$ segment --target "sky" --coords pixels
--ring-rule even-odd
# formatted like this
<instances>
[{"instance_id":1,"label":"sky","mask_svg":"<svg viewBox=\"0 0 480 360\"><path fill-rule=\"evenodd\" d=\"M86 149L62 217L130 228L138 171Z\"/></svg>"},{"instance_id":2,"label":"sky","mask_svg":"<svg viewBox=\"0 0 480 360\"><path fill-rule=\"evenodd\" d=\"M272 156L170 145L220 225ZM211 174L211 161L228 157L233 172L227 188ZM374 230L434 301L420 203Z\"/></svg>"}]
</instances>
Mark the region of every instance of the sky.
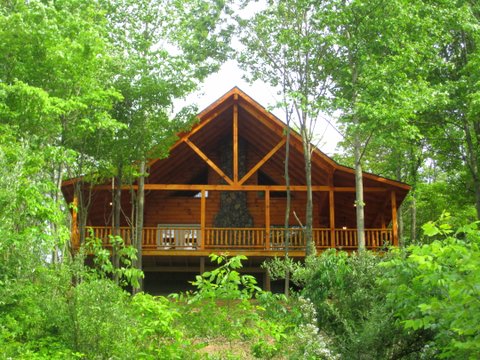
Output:
<instances>
[{"instance_id":1,"label":"sky","mask_svg":"<svg viewBox=\"0 0 480 360\"><path fill-rule=\"evenodd\" d=\"M279 101L280 97L275 89L264 83L257 81L251 84L243 79L243 72L233 59L223 64L218 72L209 76L200 87L199 91L192 94L185 99L185 103L197 105L200 112L234 87L237 86L243 91L267 109L272 109L273 105ZM317 125L316 132L319 139L318 146L320 150L328 155L333 155L338 142L341 140L341 135L324 119L320 118ZM271 112L281 120L285 121L284 113L280 109L276 109ZM334 124L334 120L329 120Z\"/></svg>"},{"instance_id":2,"label":"sky","mask_svg":"<svg viewBox=\"0 0 480 360\"><path fill-rule=\"evenodd\" d=\"M258 80L252 84L243 79L244 72L240 69L235 60L229 60L223 64L218 72L209 76L200 87L199 91L194 93L185 99L184 105L197 104L199 111L201 111L236 86L264 107L269 110L281 120L285 122L285 113L280 109L273 109L274 105L281 100L281 96L277 94L278 91L270 86ZM341 134L332 126L335 126L335 120L330 118L328 123L324 118L320 118L315 129L317 140L316 145L321 151L331 156L336 150L337 144L342 138ZM260 1L250 2L246 8L240 7L236 8L235 13L245 18L249 18L259 11L266 7L267 3L261 0ZM234 48L242 45L234 40Z\"/></svg>"}]
</instances>

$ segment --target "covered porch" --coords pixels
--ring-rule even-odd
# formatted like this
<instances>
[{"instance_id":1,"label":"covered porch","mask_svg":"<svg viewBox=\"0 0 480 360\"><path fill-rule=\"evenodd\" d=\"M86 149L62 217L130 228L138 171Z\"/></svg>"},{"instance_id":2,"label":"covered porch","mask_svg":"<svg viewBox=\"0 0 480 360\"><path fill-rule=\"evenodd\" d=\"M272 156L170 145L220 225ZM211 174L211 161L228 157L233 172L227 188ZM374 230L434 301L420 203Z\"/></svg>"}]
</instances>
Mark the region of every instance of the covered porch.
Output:
<instances>
[{"instance_id":1,"label":"covered porch","mask_svg":"<svg viewBox=\"0 0 480 360\"><path fill-rule=\"evenodd\" d=\"M295 223L292 215L289 228L279 225L278 214L284 214L283 200L271 196L273 192L286 191L286 186L246 185L209 185L145 184L146 190L157 193L176 191L198 191L198 198L179 198L181 202L185 203L186 209L172 209L167 205L179 204L169 202L164 198L165 207L171 212L180 212L188 210L189 214L185 219L191 219L190 223L169 221L165 224L160 216L156 221L156 227L148 223L142 229L142 256L205 256L211 253L227 252L232 255L239 254L254 256L283 256L287 250L291 256L304 256L306 247L306 235L301 223ZM317 210L314 218L323 218L322 223L316 222L312 230L312 239L318 252L331 248L350 251L358 249L357 229L355 225L354 187L313 186L314 205ZM368 223L375 225L365 229L365 247L370 250L383 250L398 245L397 202L397 192L381 187L365 187L366 199L371 208L367 212ZM215 213L219 205L219 193L226 191L244 192L253 195L257 206L256 226L246 227L221 227L213 225L210 213ZM100 239L106 247L110 247L110 236L115 232L111 224L87 226L87 234ZM120 235L127 244L131 244L132 227L120 226ZM73 248L78 248L80 244L75 213L72 231ZM306 186L290 186L291 191L304 194L307 190ZM98 190L109 196L106 187L96 186ZM381 203L380 212L377 206L369 204ZM261 200L255 197L261 192ZM213 207L214 211L209 211L209 204ZM346 203L350 204L346 206L339 206Z\"/></svg>"}]
</instances>

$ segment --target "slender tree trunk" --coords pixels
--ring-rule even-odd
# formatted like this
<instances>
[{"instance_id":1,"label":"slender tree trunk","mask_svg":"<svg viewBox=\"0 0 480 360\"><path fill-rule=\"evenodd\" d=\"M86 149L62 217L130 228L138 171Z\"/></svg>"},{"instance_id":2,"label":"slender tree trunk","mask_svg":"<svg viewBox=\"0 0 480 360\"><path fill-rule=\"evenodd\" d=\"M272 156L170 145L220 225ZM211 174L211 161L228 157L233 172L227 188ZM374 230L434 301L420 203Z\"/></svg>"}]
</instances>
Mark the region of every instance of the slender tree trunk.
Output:
<instances>
[{"instance_id":1,"label":"slender tree trunk","mask_svg":"<svg viewBox=\"0 0 480 360\"><path fill-rule=\"evenodd\" d=\"M413 244L416 240L417 228L417 215L416 198L416 194L415 189L413 189L412 193L411 212L411 241Z\"/></svg>"},{"instance_id":2,"label":"slender tree trunk","mask_svg":"<svg viewBox=\"0 0 480 360\"><path fill-rule=\"evenodd\" d=\"M63 168L64 170L63 162L59 163L57 173L53 170L53 175L56 186L54 196L54 200L56 207L56 209L60 209L60 200L62 196L61 188L62 182ZM55 243L54 244L52 259L53 264L57 264L59 261L59 236L58 225L54 220L51 224L52 229Z\"/></svg>"},{"instance_id":3,"label":"slender tree trunk","mask_svg":"<svg viewBox=\"0 0 480 360\"><path fill-rule=\"evenodd\" d=\"M137 254L138 258L136 264L136 269L142 270L142 236L143 232L144 212L144 208L145 196L144 187L146 167L146 160L142 159L140 162L140 168L139 170L140 174L138 178L137 203L136 209L135 242L135 246L137 250ZM133 290L136 292L143 291L143 279L139 279L140 287L141 288Z\"/></svg>"},{"instance_id":4,"label":"slender tree trunk","mask_svg":"<svg viewBox=\"0 0 480 360\"><path fill-rule=\"evenodd\" d=\"M289 168L290 146L290 124L288 112L287 113L286 142L284 174L285 178L286 190L286 197L285 220L285 260L286 264L285 279L285 286L284 293L287 298L289 296L289 292L290 274L288 265L289 251L290 237L289 222L291 206L291 198L290 185Z\"/></svg>"},{"instance_id":5,"label":"slender tree trunk","mask_svg":"<svg viewBox=\"0 0 480 360\"><path fill-rule=\"evenodd\" d=\"M354 146L355 168L355 179L356 199L355 203L356 209L357 237L358 241L358 250L361 251L365 250L365 236L364 215L363 176L361 162L361 143L359 135L355 134Z\"/></svg>"},{"instance_id":6,"label":"slender tree trunk","mask_svg":"<svg viewBox=\"0 0 480 360\"><path fill-rule=\"evenodd\" d=\"M356 209L356 218L357 232L358 250L361 251L365 250L365 236L364 213L363 175L362 171L361 162L362 153L361 148L361 141L359 131L359 120L355 110L357 105L356 102L357 97L356 88L358 77L358 67L355 55L350 52L348 55L350 68L352 73L352 78L351 80L352 84L351 107L353 114L352 121L355 127L354 142L355 181L356 197L355 203ZM350 37L348 30L347 32L348 37Z\"/></svg>"},{"instance_id":7,"label":"slender tree trunk","mask_svg":"<svg viewBox=\"0 0 480 360\"><path fill-rule=\"evenodd\" d=\"M87 217L88 211L87 206L88 208L88 203L85 198L84 185L83 181L79 181L79 182L75 184L75 191L78 201L77 210L78 221L79 241L80 245L85 245L85 240L87 236L86 231Z\"/></svg>"},{"instance_id":8,"label":"slender tree trunk","mask_svg":"<svg viewBox=\"0 0 480 360\"><path fill-rule=\"evenodd\" d=\"M403 207L403 203L398 210L397 214L398 224L398 232L399 246L400 248L405 247L404 230L404 226Z\"/></svg>"},{"instance_id":9,"label":"slender tree trunk","mask_svg":"<svg viewBox=\"0 0 480 360\"><path fill-rule=\"evenodd\" d=\"M131 186L130 190L130 203L132 204L131 208L130 219L129 228L130 226L130 231L131 245L136 248L136 234L135 230L136 226L136 216L137 202L136 191ZM129 183L132 185L132 181L130 179Z\"/></svg>"},{"instance_id":10,"label":"slender tree trunk","mask_svg":"<svg viewBox=\"0 0 480 360\"><path fill-rule=\"evenodd\" d=\"M311 153L310 144L304 141L303 147L304 151L305 167L306 182L307 190L306 213L305 233L306 243L306 256L315 255L316 251L315 246L313 242L312 232L313 220L313 196L312 192L311 171Z\"/></svg>"},{"instance_id":11,"label":"slender tree trunk","mask_svg":"<svg viewBox=\"0 0 480 360\"><path fill-rule=\"evenodd\" d=\"M476 140L480 135L475 132L475 128L471 129L471 127L467 119L463 119L463 125L465 136L466 143L467 147L467 155L466 153L467 160L467 164L473 179L474 184L475 200L475 204L477 215L477 219L480 219L480 185L479 160L479 156L477 152L477 146L475 146L479 144L474 143L474 139Z\"/></svg>"},{"instance_id":12,"label":"slender tree trunk","mask_svg":"<svg viewBox=\"0 0 480 360\"><path fill-rule=\"evenodd\" d=\"M399 247L403 247L405 246L404 231L403 204L402 204L398 210L397 214L398 232L398 237ZM396 181L402 181L402 164L401 155L402 154L398 153L397 154Z\"/></svg>"},{"instance_id":13,"label":"slender tree trunk","mask_svg":"<svg viewBox=\"0 0 480 360\"><path fill-rule=\"evenodd\" d=\"M118 164L118 172L117 176L113 178L114 184L113 195L114 193L113 206L113 232L113 236L121 236L120 225L121 227L121 214L122 180L122 164ZM113 247L112 252L112 258L115 269L118 269L120 266L120 260L118 255L118 251L117 247ZM118 272L115 272L114 280L118 285L119 279Z\"/></svg>"}]
</instances>

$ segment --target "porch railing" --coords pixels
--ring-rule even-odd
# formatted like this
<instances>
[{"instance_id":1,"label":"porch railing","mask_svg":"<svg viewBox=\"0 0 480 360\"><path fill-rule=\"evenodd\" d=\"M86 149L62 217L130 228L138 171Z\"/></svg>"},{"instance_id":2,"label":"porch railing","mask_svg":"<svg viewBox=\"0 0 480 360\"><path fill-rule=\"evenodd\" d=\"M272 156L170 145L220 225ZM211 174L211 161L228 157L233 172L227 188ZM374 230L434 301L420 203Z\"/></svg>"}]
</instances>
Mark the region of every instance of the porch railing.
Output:
<instances>
[{"instance_id":1,"label":"porch railing","mask_svg":"<svg viewBox=\"0 0 480 360\"><path fill-rule=\"evenodd\" d=\"M144 227L142 235L142 248L148 250L253 250L282 251L286 249L287 229L279 228L205 228L203 232L199 227ZM340 249L352 250L358 248L357 229L338 229L316 228L312 230L312 237L317 249L325 249L334 247ZM365 229L365 236L366 248L371 249L385 247L393 243L393 234L391 229ZM304 230L297 228L288 229L290 236L288 246L289 250L296 251L305 250L306 240ZM110 246L111 227L92 226L90 231L94 237L102 239L105 246ZM127 227L120 227L120 235L127 245L132 243L131 229ZM335 239L332 243L332 233Z\"/></svg>"}]
</instances>

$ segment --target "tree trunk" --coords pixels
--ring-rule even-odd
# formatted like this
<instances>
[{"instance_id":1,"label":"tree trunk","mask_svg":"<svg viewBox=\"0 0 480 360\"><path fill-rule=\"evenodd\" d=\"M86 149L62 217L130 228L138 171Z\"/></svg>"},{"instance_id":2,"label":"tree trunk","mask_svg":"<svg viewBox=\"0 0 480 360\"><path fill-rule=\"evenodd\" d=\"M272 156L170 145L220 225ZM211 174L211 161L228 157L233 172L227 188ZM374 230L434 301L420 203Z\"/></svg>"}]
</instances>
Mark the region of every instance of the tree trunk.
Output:
<instances>
[{"instance_id":1,"label":"tree trunk","mask_svg":"<svg viewBox=\"0 0 480 360\"><path fill-rule=\"evenodd\" d=\"M290 274L288 266L289 247L290 239L289 221L291 206L290 178L289 177L289 167L290 145L290 129L288 111L287 114L286 139L285 161L284 172L286 188L286 198L285 221L285 261L286 265L285 278L285 286L284 293L287 298L289 295L289 290Z\"/></svg>"},{"instance_id":2,"label":"tree trunk","mask_svg":"<svg viewBox=\"0 0 480 360\"><path fill-rule=\"evenodd\" d=\"M55 190L54 197L54 201L57 209L61 208L60 204L60 200L62 197L62 190L61 192L63 169L63 161L58 166L58 172L53 171L53 177L56 185ZM58 225L56 221L51 222L51 227L53 232L54 240L54 246L52 256L52 260L53 264L59 263L59 234Z\"/></svg>"},{"instance_id":3,"label":"tree trunk","mask_svg":"<svg viewBox=\"0 0 480 360\"><path fill-rule=\"evenodd\" d=\"M402 204L398 210L397 215L398 231L398 235L397 233L398 239L399 247L405 247L404 231L403 204ZM402 178L402 166L401 153L397 153L397 159L396 176L396 180L400 182L400 181L404 180ZM411 158L415 155L411 154Z\"/></svg>"},{"instance_id":4,"label":"tree trunk","mask_svg":"<svg viewBox=\"0 0 480 360\"><path fill-rule=\"evenodd\" d=\"M78 210L77 214L78 216L79 238L80 245L84 245L88 234L87 235L86 231L88 212L91 203L92 195L92 187L93 186L89 185L88 194L89 195L85 196L84 185L85 185L83 181L80 181L75 184L75 191L78 201Z\"/></svg>"},{"instance_id":5,"label":"tree trunk","mask_svg":"<svg viewBox=\"0 0 480 360\"><path fill-rule=\"evenodd\" d=\"M112 221L113 225L113 230L112 232L113 236L121 236L120 225L121 227L121 205L122 189L121 191L122 183L122 166L120 163L118 166L118 172L117 176L113 178L114 183L113 196L114 194L113 205L113 217ZM118 251L117 247L112 247L112 259L115 270L120 267L120 260L118 255ZM118 285L119 281L119 277L118 272L115 272L114 280Z\"/></svg>"},{"instance_id":6,"label":"tree trunk","mask_svg":"<svg viewBox=\"0 0 480 360\"><path fill-rule=\"evenodd\" d=\"M361 150L361 141L359 131L359 120L356 111L357 103L356 105L357 94L355 89L357 84L358 76L358 70L357 61L354 54L350 53L348 55L350 68L352 72L352 77L351 81L352 85L351 108L353 112L352 121L355 127L354 140L354 151L355 173L355 186L356 198L355 202L356 212L357 239L358 243L358 250L361 251L365 250L364 206L363 181L363 176L361 164L362 151ZM348 30L346 35L349 35Z\"/></svg>"},{"instance_id":7,"label":"tree trunk","mask_svg":"<svg viewBox=\"0 0 480 360\"><path fill-rule=\"evenodd\" d=\"M313 243L312 231L313 219L313 199L311 177L311 153L310 144L304 140L303 147L304 151L305 169L307 191L306 212L305 234L306 242L306 256L315 255L316 251L315 246Z\"/></svg>"},{"instance_id":8,"label":"tree trunk","mask_svg":"<svg viewBox=\"0 0 480 360\"><path fill-rule=\"evenodd\" d=\"M361 144L360 139L358 134L355 134L354 146L355 168L355 179L356 199L355 203L356 209L357 237L358 241L358 250L361 251L365 250L365 238L364 215L364 208L363 185L363 176L361 164Z\"/></svg>"},{"instance_id":9,"label":"tree trunk","mask_svg":"<svg viewBox=\"0 0 480 360\"><path fill-rule=\"evenodd\" d=\"M397 214L398 224L398 232L399 246L400 248L405 247L404 230L404 226L403 209L403 203L398 210Z\"/></svg>"},{"instance_id":10,"label":"tree trunk","mask_svg":"<svg viewBox=\"0 0 480 360\"><path fill-rule=\"evenodd\" d=\"M415 189L413 189L412 194L411 213L411 243L414 243L416 240L417 228L416 230L417 220L416 196Z\"/></svg>"},{"instance_id":11,"label":"tree trunk","mask_svg":"<svg viewBox=\"0 0 480 360\"><path fill-rule=\"evenodd\" d=\"M137 203L136 209L135 234L135 246L137 250L137 254L138 258L136 262L136 268L142 271L142 236L143 232L144 210L145 195L144 191L144 187L146 167L146 160L142 159L140 162L140 168L139 170L140 174L138 178ZM143 279L140 277L139 282L140 286L139 289L134 289L135 293L143 290Z\"/></svg>"}]
</instances>

